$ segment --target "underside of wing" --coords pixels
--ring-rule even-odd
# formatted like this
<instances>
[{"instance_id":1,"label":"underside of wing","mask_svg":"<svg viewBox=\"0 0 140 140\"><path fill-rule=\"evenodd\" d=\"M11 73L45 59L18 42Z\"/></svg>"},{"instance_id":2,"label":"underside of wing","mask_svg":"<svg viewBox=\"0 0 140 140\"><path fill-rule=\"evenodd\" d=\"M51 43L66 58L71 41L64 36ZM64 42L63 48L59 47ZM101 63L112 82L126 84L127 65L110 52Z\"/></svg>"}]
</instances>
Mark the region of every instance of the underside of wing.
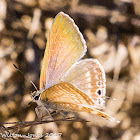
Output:
<instances>
[{"instance_id":1,"label":"underside of wing","mask_svg":"<svg viewBox=\"0 0 140 140\"><path fill-rule=\"evenodd\" d=\"M93 99L89 96L76 88L76 87L69 83L65 82L62 82L58 84L51 87L44 91L41 95L41 99L42 101L46 101L54 103L59 102L65 102L77 104L81 104L93 106L96 108L98 108L98 105L95 104Z\"/></svg>"},{"instance_id":2,"label":"underside of wing","mask_svg":"<svg viewBox=\"0 0 140 140\"><path fill-rule=\"evenodd\" d=\"M85 105L81 104L70 103L66 102L55 102L55 104L57 104L65 111L70 111L81 112L85 112L100 116L101 117L105 118L110 121L115 121L115 118L112 117L106 113L101 111L94 108L94 106Z\"/></svg>"},{"instance_id":3,"label":"underside of wing","mask_svg":"<svg viewBox=\"0 0 140 140\"><path fill-rule=\"evenodd\" d=\"M100 105L101 108L104 108L105 101L104 100L106 89L106 82L105 73L103 68L99 62L95 59L84 59L86 60L81 60L71 67L71 68L66 74L63 78L62 81L71 83L72 84L80 90L85 93L89 95L94 99L95 103Z\"/></svg>"},{"instance_id":4,"label":"underside of wing","mask_svg":"<svg viewBox=\"0 0 140 140\"><path fill-rule=\"evenodd\" d=\"M59 83L63 75L68 71L70 67L84 55L86 51L86 45L82 35L72 19L67 15L62 12L60 12L55 18L52 27L47 43L44 56L41 70L40 83L40 90L49 88L50 87L54 85Z\"/></svg>"},{"instance_id":5,"label":"underside of wing","mask_svg":"<svg viewBox=\"0 0 140 140\"><path fill-rule=\"evenodd\" d=\"M107 114L103 112L98 110L99 107L98 106L91 97L79 90L71 84L66 82L62 82L58 84L51 87L44 91L41 95L41 101L48 102L48 103L52 103L58 107L55 107L59 110L69 111L84 112L85 112L97 115L105 118L111 120L113 120L113 118Z\"/></svg>"},{"instance_id":6,"label":"underside of wing","mask_svg":"<svg viewBox=\"0 0 140 140\"><path fill-rule=\"evenodd\" d=\"M41 101L46 102L46 101L52 103L58 107L55 107L59 110L70 111L81 112L85 112L97 115L101 117L103 117L111 121L112 121L116 120L107 114L99 110L100 106L96 104L92 98L88 95L84 93L71 84L66 82L62 82L49 88L44 91L41 95Z\"/></svg>"}]
</instances>

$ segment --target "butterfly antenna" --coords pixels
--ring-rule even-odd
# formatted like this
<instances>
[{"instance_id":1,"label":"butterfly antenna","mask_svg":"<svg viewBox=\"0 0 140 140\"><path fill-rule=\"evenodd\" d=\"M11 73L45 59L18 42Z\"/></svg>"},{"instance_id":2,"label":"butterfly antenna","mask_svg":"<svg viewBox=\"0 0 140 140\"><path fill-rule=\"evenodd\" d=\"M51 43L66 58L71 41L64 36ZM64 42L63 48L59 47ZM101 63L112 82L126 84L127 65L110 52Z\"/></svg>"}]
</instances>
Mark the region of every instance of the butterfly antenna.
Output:
<instances>
[{"instance_id":1,"label":"butterfly antenna","mask_svg":"<svg viewBox=\"0 0 140 140\"><path fill-rule=\"evenodd\" d=\"M117 100L114 98L112 98L108 96L106 96L105 99L113 99L115 101Z\"/></svg>"},{"instance_id":2,"label":"butterfly antenna","mask_svg":"<svg viewBox=\"0 0 140 140\"><path fill-rule=\"evenodd\" d=\"M36 90L37 92L38 90L36 86L33 82L33 81L30 80L18 67L14 64L12 65L22 74L23 74L24 77L29 80Z\"/></svg>"},{"instance_id":3,"label":"butterfly antenna","mask_svg":"<svg viewBox=\"0 0 140 140\"><path fill-rule=\"evenodd\" d=\"M34 101L35 97L34 95L32 101L31 100L28 104L29 107L33 101Z\"/></svg>"}]
</instances>

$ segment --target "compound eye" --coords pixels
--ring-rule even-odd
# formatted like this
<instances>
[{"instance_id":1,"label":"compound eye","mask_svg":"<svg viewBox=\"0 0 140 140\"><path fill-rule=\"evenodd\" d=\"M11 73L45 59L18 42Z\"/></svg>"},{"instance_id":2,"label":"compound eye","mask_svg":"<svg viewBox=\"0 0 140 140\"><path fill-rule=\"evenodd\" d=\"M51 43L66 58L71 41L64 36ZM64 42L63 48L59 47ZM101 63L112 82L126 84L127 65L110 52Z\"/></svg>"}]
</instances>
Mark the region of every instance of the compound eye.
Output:
<instances>
[{"instance_id":1,"label":"compound eye","mask_svg":"<svg viewBox=\"0 0 140 140\"><path fill-rule=\"evenodd\" d=\"M37 97L36 95L34 99L37 100L39 99L40 95L37 95Z\"/></svg>"}]
</instances>

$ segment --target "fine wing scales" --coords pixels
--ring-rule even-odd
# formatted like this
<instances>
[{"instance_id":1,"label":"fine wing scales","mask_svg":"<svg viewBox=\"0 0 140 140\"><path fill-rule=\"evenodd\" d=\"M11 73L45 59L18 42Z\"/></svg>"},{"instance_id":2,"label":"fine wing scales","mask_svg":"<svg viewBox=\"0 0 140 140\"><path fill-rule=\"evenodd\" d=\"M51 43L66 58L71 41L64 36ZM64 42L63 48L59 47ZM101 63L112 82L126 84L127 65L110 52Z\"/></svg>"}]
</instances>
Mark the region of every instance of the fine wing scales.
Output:
<instances>
[{"instance_id":1,"label":"fine wing scales","mask_svg":"<svg viewBox=\"0 0 140 140\"><path fill-rule=\"evenodd\" d=\"M107 114L101 111L97 110L98 106L91 97L81 91L71 84L66 82L62 82L49 88L42 93L41 98L42 101L46 102L53 103L57 109L61 110L70 111L75 111L91 113L105 118L111 121L114 121L114 118L113 118Z\"/></svg>"},{"instance_id":2,"label":"fine wing scales","mask_svg":"<svg viewBox=\"0 0 140 140\"><path fill-rule=\"evenodd\" d=\"M62 78L63 75L68 71L71 66L81 58L85 54L86 50L86 45L82 35L72 19L67 15L62 12L60 12L55 18L52 27L47 43L44 56L41 70L40 83L40 90L49 88L50 87L54 85L59 83Z\"/></svg>"},{"instance_id":3,"label":"fine wing scales","mask_svg":"<svg viewBox=\"0 0 140 140\"><path fill-rule=\"evenodd\" d=\"M72 84L80 90L85 93L92 97L96 104L98 104L100 109L103 109L105 105L105 101L104 101L106 89L106 82L105 73L103 68L100 64L98 60L94 59L83 59L85 60L81 60L72 66L70 70L66 73L62 79L62 81L71 83Z\"/></svg>"}]
</instances>

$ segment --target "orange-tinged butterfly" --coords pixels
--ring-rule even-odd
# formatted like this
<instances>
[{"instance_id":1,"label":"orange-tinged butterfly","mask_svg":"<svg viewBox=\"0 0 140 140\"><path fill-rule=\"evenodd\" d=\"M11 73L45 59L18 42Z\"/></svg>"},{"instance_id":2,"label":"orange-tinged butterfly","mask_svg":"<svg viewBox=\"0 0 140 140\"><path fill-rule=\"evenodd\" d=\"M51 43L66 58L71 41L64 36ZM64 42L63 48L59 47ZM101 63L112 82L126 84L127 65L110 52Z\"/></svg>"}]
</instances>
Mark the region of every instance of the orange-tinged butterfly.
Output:
<instances>
[{"instance_id":1,"label":"orange-tinged butterfly","mask_svg":"<svg viewBox=\"0 0 140 140\"><path fill-rule=\"evenodd\" d=\"M99 110L105 108L105 100L104 102L106 91L106 81L104 69L96 59L90 59L80 60L85 54L87 49L85 41L83 37L78 28L74 22L72 18L71 18L66 14L62 12L57 14L54 20L50 34L47 43L44 56L41 70L40 83L40 90L33 93L33 97L34 101L36 101L38 105L36 112L39 117L41 117L45 114L50 112L51 110L85 112L91 113L105 118L113 122L115 119L107 114Z\"/></svg>"}]
</instances>

